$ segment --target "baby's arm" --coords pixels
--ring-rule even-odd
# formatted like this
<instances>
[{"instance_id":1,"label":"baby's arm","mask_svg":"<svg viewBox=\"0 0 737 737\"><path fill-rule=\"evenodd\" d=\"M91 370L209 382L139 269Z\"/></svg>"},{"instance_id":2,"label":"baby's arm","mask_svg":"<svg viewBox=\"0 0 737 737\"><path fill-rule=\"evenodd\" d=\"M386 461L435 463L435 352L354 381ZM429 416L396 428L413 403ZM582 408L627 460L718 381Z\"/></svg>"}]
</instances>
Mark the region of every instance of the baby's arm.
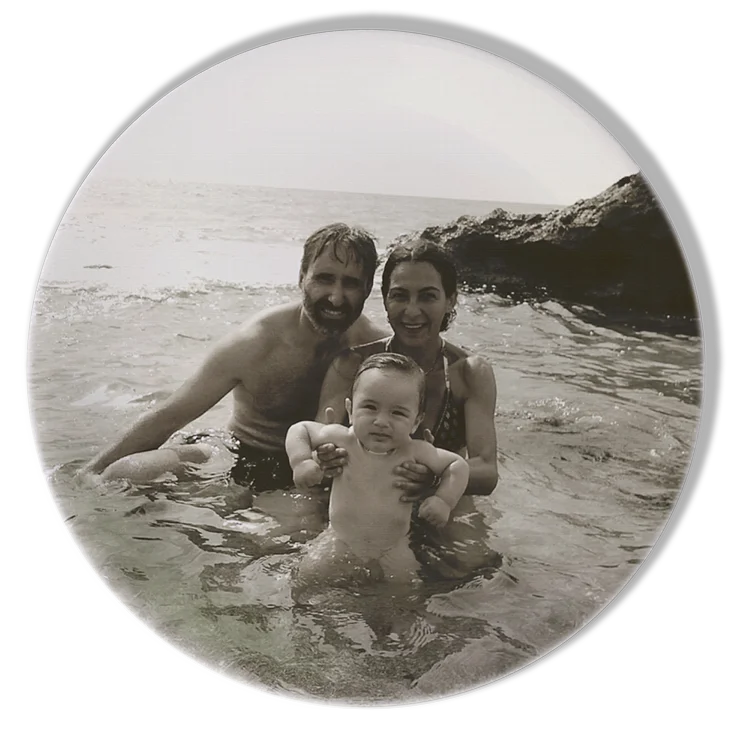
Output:
<instances>
[{"instance_id":1,"label":"baby's arm","mask_svg":"<svg viewBox=\"0 0 737 737\"><path fill-rule=\"evenodd\" d=\"M447 450L436 448L423 441L415 441L419 444L416 460L424 464L440 477L440 482L434 495L424 500L419 509L419 516L438 526L444 525L448 522L451 512L463 495L468 483L470 470L467 462L458 455Z\"/></svg>"},{"instance_id":2,"label":"baby's arm","mask_svg":"<svg viewBox=\"0 0 737 737\"><path fill-rule=\"evenodd\" d=\"M293 473L294 482L297 487L301 489L318 486L322 483L324 475L323 471L313 456L313 452L320 444L328 442L344 442L343 435L347 433L347 428L339 425L326 425L312 421L303 421L292 426L287 433L285 447Z\"/></svg>"},{"instance_id":3,"label":"baby's arm","mask_svg":"<svg viewBox=\"0 0 737 737\"><path fill-rule=\"evenodd\" d=\"M313 451L317 444L317 438L325 425L316 422L304 421L291 426L287 433L285 443L285 448L293 473L294 484L301 489L317 486L322 482L323 473L320 467L313 458Z\"/></svg>"}]
</instances>

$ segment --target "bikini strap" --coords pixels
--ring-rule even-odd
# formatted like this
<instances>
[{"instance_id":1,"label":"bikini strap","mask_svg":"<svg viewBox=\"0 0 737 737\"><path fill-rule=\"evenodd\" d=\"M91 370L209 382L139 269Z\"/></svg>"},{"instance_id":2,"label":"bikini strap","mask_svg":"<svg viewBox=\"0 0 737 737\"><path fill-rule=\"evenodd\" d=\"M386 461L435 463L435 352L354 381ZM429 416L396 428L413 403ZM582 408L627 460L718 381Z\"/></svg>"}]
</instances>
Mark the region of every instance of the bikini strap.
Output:
<instances>
[{"instance_id":1,"label":"bikini strap","mask_svg":"<svg viewBox=\"0 0 737 737\"><path fill-rule=\"evenodd\" d=\"M445 348L446 348L446 341L441 337L440 353L443 361L444 377L445 386L448 391L450 389L449 370L449 364ZM391 345L393 340L393 336L388 336L384 341L384 346L385 352L393 352Z\"/></svg>"},{"instance_id":2,"label":"bikini strap","mask_svg":"<svg viewBox=\"0 0 737 737\"><path fill-rule=\"evenodd\" d=\"M441 337L441 353L443 361L444 376L445 388L440 412L432 431L433 436L437 439L440 429L450 410L451 406L451 394L449 372L449 364L445 349L445 341Z\"/></svg>"},{"instance_id":3,"label":"bikini strap","mask_svg":"<svg viewBox=\"0 0 737 737\"><path fill-rule=\"evenodd\" d=\"M449 363L445 348L446 347L445 340L441 337L441 352L443 363L444 375L445 387L448 394L450 393Z\"/></svg>"}]
</instances>

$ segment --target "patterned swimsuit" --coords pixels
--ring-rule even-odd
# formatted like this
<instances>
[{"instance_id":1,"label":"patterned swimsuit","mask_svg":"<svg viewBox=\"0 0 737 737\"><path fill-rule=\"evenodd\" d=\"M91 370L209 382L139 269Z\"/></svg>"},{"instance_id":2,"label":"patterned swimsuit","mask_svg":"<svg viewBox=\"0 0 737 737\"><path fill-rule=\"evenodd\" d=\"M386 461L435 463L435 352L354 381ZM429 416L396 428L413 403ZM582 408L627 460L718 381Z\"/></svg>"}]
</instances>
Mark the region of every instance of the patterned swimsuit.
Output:
<instances>
[{"instance_id":1,"label":"patterned swimsuit","mask_svg":"<svg viewBox=\"0 0 737 737\"><path fill-rule=\"evenodd\" d=\"M450 384L449 369L449 362L447 354L445 341L441 340L441 352L443 364L445 388L441 406L441 410L432 429L435 446L460 454L466 445L466 436L465 413L463 405L457 404L454 400ZM384 350L392 353L391 346L392 338L390 337L384 342ZM422 438L422 434L419 430L415 437Z\"/></svg>"}]
</instances>

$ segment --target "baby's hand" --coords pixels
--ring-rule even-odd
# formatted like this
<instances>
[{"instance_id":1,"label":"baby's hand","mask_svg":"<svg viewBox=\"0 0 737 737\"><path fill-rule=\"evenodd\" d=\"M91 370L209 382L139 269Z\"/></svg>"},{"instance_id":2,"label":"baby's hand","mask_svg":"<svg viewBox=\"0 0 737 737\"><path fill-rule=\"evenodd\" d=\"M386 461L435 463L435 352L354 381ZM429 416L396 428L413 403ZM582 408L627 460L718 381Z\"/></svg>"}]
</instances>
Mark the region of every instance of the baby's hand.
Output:
<instances>
[{"instance_id":1,"label":"baby's hand","mask_svg":"<svg viewBox=\"0 0 737 737\"><path fill-rule=\"evenodd\" d=\"M418 511L419 517L426 520L436 526L443 526L448 522L452 510L448 504L440 498L436 496L430 496L422 502Z\"/></svg>"},{"instance_id":2,"label":"baby's hand","mask_svg":"<svg viewBox=\"0 0 737 737\"><path fill-rule=\"evenodd\" d=\"M295 469L293 475L295 485L300 489L307 489L313 487L320 486L323 480L323 472L319 465L311 459L300 462Z\"/></svg>"}]
</instances>

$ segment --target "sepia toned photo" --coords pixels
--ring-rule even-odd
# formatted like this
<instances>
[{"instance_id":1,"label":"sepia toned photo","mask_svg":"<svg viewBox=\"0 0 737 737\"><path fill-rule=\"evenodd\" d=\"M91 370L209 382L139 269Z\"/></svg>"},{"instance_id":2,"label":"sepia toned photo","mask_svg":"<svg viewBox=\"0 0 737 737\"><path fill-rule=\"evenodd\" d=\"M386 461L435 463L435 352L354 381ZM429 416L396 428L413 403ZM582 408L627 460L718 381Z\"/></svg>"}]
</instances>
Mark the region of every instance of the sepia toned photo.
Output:
<instances>
[{"instance_id":1,"label":"sepia toned photo","mask_svg":"<svg viewBox=\"0 0 737 737\"><path fill-rule=\"evenodd\" d=\"M405 32L341 31L300 37L258 48L215 65L173 90L137 119L103 155L70 204L52 244L38 286L30 338L29 385L39 453L64 523L117 595L163 638L233 677L296 697L366 705L424 701L491 682L535 660L578 631L611 601L644 561L675 505L692 452L699 415L702 369L699 317L686 263L668 217L638 166L594 118L547 82L500 58L450 41Z\"/></svg>"}]
</instances>

